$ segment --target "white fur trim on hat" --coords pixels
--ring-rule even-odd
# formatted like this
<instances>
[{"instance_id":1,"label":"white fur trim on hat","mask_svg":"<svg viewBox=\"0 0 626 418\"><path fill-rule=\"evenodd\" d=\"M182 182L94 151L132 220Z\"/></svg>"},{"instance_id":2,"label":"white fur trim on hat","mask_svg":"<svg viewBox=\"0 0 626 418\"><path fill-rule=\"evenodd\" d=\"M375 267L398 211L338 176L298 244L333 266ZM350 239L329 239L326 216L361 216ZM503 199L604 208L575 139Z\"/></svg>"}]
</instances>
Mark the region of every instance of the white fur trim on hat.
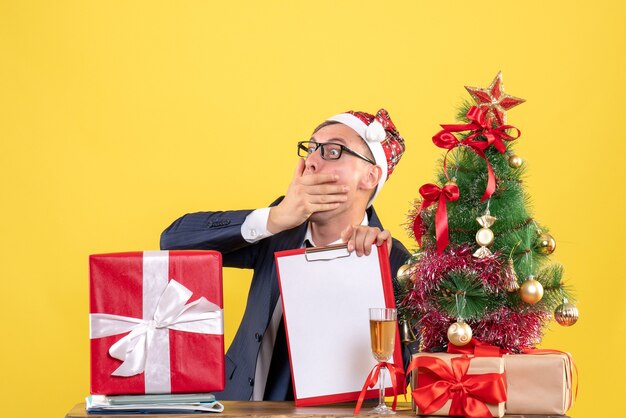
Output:
<instances>
[{"instance_id":1,"label":"white fur trim on hat","mask_svg":"<svg viewBox=\"0 0 626 418\"><path fill-rule=\"evenodd\" d=\"M386 133L384 128L381 123L377 120L373 120L370 124L366 129L365 136L368 142L382 142L386 137Z\"/></svg>"},{"instance_id":2,"label":"white fur trim on hat","mask_svg":"<svg viewBox=\"0 0 626 418\"><path fill-rule=\"evenodd\" d=\"M365 141L373 155L376 165L380 167L382 172L380 181L377 186L376 191L368 203L368 208L382 188L387 178L388 172L388 162L381 142L386 138L386 133L383 126L375 118L369 126L364 123L361 119L349 113L343 113L331 117L326 120L331 121L335 121L343 124L351 128ZM382 140L381 137L381 129L382 131Z\"/></svg>"}]
</instances>

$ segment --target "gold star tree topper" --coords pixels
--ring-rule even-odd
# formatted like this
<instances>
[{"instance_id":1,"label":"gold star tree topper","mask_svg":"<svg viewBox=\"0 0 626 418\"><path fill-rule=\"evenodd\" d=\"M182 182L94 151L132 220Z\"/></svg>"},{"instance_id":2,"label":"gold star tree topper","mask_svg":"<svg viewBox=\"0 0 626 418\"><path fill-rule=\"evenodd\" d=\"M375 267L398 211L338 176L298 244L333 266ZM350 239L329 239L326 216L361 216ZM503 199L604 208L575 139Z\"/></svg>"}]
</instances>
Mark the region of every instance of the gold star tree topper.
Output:
<instances>
[{"instance_id":1,"label":"gold star tree topper","mask_svg":"<svg viewBox=\"0 0 626 418\"><path fill-rule=\"evenodd\" d=\"M500 71L494 79L488 88L480 88L465 86L466 89L474 99L477 106L493 118L498 126L506 124L506 111L524 102L525 99L515 97L505 93L502 81L502 74Z\"/></svg>"}]
</instances>

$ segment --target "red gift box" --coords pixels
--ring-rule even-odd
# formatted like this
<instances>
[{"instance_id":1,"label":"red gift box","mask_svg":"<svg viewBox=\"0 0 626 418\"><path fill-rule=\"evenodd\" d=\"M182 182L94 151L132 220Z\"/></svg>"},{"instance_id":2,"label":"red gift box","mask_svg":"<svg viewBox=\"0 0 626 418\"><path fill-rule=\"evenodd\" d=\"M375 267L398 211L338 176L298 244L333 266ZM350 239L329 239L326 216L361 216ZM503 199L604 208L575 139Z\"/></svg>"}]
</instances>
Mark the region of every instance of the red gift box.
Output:
<instances>
[{"instance_id":1,"label":"red gift box","mask_svg":"<svg viewBox=\"0 0 626 418\"><path fill-rule=\"evenodd\" d=\"M90 300L91 394L119 394L182 393L222 391L225 385L221 253L213 251L148 251L95 255L90 255Z\"/></svg>"}]
</instances>

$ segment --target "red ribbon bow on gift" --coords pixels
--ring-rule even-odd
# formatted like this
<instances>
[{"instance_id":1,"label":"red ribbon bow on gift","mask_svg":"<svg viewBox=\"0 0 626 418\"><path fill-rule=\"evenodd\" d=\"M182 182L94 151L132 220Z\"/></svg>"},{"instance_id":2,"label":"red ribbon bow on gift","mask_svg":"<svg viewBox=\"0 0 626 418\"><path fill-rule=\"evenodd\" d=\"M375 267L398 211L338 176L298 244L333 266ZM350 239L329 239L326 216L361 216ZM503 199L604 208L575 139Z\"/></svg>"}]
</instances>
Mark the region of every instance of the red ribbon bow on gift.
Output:
<instances>
[{"instance_id":1,"label":"red ribbon bow on gift","mask_svg":"<svg viewBox=\"0 0 626 418\"><path fill-rule=\"evenodd\" d=\"M372 370L368 376L358 399L354 412L355 416L359 414L363 402L368 388L373 389L378 381L381 370L381 368L387 368L390 372L393 394L394 392L394 398L392 408L395 411L397 403L397 397L398 393L397 386L399 382L404 382L404 374L402 368L397 366L392 363L384 362L379 362Z\"/></svg>"},{"instance_id":2,"label":"red ribbon bow on gift","mask_svg":"<svg viewBox=\"0 0 626 418\"><path fill-rule=\"evenodd\" d=\"M471 342L463 346L457 346L453 344L448 344L447 352L454 354L472 354L477 357L501 357L507 354L511 354L511 352L496 346L490 345L482 342L475 338L471 338ZM521 350L522 354L538 355L547 354L561 354L565 355L570 366L568 367L569 379L572 383L574 380L574 372L576 377L576 383L573 395L569 401L568 409L571 407L578 394L578 372L577 367L570 353L552 349L546 349L526 348Z\"/></svg>"},{"instance_id":3,"label":"red ribbon bow on gift","mask_svg":"<svg viewBox=\"0 0 626 418\"><path fill-rule=\"evenodd\" d=\"M471 106L466 115L466 117L472 122L467 124L462 124L440 125L443 129L432 138L435 145L448 150L445 155L443 168L447 178L449 178L447 170L447 157L449 152L456 147L463 145L471 149L486 162L488 170L488 179L486 188L480 202L487 200L495 191L496 187L496 181L494 172L484 152L488 147L492 145L502 154L507 150L504 141L511 141L517 139L521 134L520 130L511 125L503 125L493 128L491 117L488 117L484 111L476 106ZM452 132L469 131L474 131L460 142ZM509 135L505 130L512 129L516 131L516 136ZM475 139L480 136L484 137L487 141L479 141Z\"/></svg>"},{"instance_id":4,"label":"red ribbon bow on gift","mask_svg":"<svg viewBox=\"0 0 626 418\"><path fill-rule=\"evenodd\" d=\"M430 414L441 409L448 400L452 399L449 415L459 415L471 418L481 418L493 416L485 403L496 404L506 401L506 386L503 374L493 373L470 375L466 374L470 364L470 358L465 355L451 360L451 368L440 358L424 356L415 358L410 364L407 373L417 368L422 372L433 374L438 380L431 384L419 386L412 391L413 398L421 413Z\"/></svg>"},{"instance_id":5,"label":"red ribbon bow on gift","mask_svg":"<svg viewBox=\"0 0 626 418\"><path fill-rule=\"evenodd\" d=\"M448 222L446 201L452 202L458 200L459 196L459 187L453 184L445 185L442 189L434 184L426 184L420 187L419 192L423 199L413 223L413 231L417 242L421 245L422 231L422 220L420 215L422 210L438 202L435 223L436 229L437 251L440 255L449 243L448 230Z\"/></svg>"}]
</instances>

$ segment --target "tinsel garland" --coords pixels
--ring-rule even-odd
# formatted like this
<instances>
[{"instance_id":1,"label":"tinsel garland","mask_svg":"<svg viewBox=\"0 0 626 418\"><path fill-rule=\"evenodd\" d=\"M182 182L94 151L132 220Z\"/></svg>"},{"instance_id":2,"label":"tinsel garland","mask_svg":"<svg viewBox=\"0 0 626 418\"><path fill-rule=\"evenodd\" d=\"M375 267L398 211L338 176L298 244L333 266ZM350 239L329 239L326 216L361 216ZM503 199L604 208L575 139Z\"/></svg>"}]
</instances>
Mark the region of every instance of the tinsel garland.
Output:
<instances>
[{"instance_id":1,"label":"tinsel garland","mask_svg":"<svg viewBox=\"0 0 626 418\"><path fill-rule=\"evenodd\" d=\"M509 276L505 259L497 253L491 256L480 259L472 256L472 246L468 244L449 247L443 254L438 255L435 249L426 249L420 254L419 262L413 265L414 269L412 274L414 283L401 303L402 308L409 311L410 316L417 319L417 328L421 334L423 349L428 351L447 346L446 330L457 318L447 315L435 302L434 295L442 291L441 285L448 273L462 270L474 272L486 290L494 294L504 292ZM473 331L475 337L486 343L496 345L514 352L533 346L541 340L543 326L550 320L550 314L520 305L518 312L511 307L502 307L490 312L486 312L480 320L467 320Z\"/></svg>"},{"instance_id":2,"label":"tinsel garland","mask_svg":"<svg viewBox=\"0 0 626 418\"><path fill-rule=\"evenodd\" d=\"M541 340L545 325L550 321L551 315L549 312L534 310L526 308L522 311L514 311L509 308L503 307L487 315L482 319L474 324L469 324L474 331L474 335L480 340L491 345L497 345L509 351L517 352L522 349L535 347Z\"/></svg>"},{"instance_id":3,"label":"tinsel garland","mask_svg":"<svg viewBox=\"0 0 626 418\"><path fill-rule=\"evenodd\" d=\"M439 290L439 285L447 273L453 270L473 270L485 288L491 292L495 293L506 287L506 265L497 252L490 256L480 259L472 256L475 246L467 244L462 245L451 246L442 254L437 254L435 250L426 249L421 254L420 261L416 269L416 280L420 280L420 285L414 287L413 291L417 292L422 296Z\"/></svg>"},{"instance_id":4,"label":"tinsel garland","mask_svg":"<svg viewBox=\"0 0 626 418\"><path fill-rule=\"evenodd\" d=\"M502 308L488 314L479 321L467 321L473 331L473 336L482 342L500 347L516 354L525 348L535 347L541 339L544 325L550 320L550 314L546 312L528 310L524 312L516 312L506 308ZM444 350L448 343L446 332L447 328L457 320L444 314L437 310L431 310L424 313L417 324L422 340L421 344L422 350L427 352Z\"/></svg>"}]
</instances>

